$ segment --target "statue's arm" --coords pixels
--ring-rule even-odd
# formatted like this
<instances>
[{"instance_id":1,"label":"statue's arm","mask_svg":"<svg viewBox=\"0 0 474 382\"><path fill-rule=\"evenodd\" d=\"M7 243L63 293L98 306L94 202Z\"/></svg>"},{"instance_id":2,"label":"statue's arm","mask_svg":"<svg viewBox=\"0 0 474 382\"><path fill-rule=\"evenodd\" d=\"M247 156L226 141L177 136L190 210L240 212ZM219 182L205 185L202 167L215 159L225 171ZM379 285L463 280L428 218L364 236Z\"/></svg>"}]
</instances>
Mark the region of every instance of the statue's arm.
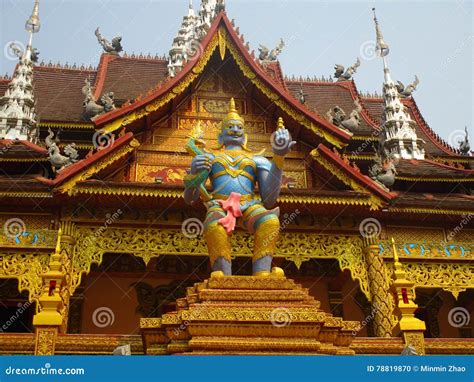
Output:
<instances>
[{"instance_id":1,"label":"statue's arm","mask_svg":"<svg viewBox=\"0 0 474 382\"><path fill-rule=\"evenodd\" d=\"M211 170L212 162L212 155L208 154L204 154L195 156L192 161L190 173L184 177L184 183L185 188L184 195L184 199L186 203L190 205L194 203L199 199L200 195L200 188L202 184L205 184Z\"/></svg>"},{"instance_id":2,"label":"statue's arm","mask_svg":"<svg viewBox=\"0 0 474 382\"><path fill-rule=\"evenodd\" d=\"M257 165L257 178L259 185L261 198L266 209L272 208L276 202L281 190L284 158L289 153L296 142L292 140L291 134L289 132L284 126L283 120L280 116L278 120L277 130L272 135L271 140L272 150L274 155L271 162L267 159L263 157L254 157Z\"/></svg>"},{"instance_id":3,"label":"statue's arm","mask_svg":"<svg viewBox=\"0 0 474 382\"><path fill-rule=\"evenodd\" d=\"M257 165L257 182L258 180L260 194L264 207L268 209L272 208L275 204L280 193L282 182L282 177L283 171L274 161L270 162L267 158L261 157L254 157Z\"/></svg>"}]
</instances>

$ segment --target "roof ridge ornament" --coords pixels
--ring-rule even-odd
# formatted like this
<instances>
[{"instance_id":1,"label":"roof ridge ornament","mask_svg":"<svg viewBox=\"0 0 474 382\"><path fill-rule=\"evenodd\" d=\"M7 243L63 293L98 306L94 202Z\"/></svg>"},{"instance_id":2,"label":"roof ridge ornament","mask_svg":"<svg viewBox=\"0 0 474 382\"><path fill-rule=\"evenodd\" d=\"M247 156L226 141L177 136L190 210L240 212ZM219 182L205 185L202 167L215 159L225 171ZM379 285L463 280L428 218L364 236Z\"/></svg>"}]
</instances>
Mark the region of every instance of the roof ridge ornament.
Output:
<instances>
[{"instance_id":1,"label":"roof ridge ornament","mask_svg":"<svg viewBox=\"0 0 474 382\"><path fill-rule=\"evenodd\" d=\"M397 85L396 86L399 93L402 98L406 98L411 97L412 94L416 89L420 81L417 75L415 75L415 80L411 83L405 87L403 83L401 81L397 81Z\"/></svg>"},{"instance_id":2,"label":"roof ridge ornament","mask_svg":"<svg viewBox=\"0 0 474 382\"><path fill-rule=\"evenodd\" d=\"M465 135L464 140L458 142L459 144L459 150L463 156L470 156L470 147L469 136L467 126L465 126Z\"/></svg>"},{"instance_id":3,"label":"roof ridge ornament","mask_svg":"<svg viewBox=\"0 0 474 382\"><path fill-rule=\"evenodd\" d=\"M33 34L39 32L40 28L39 11L39 0L35 0L32 13L25 24L25 29L29 35L27 46L23 53L16 45L10 47L19 58L19 63L16 68L6 91L3 97L0 97L0 139L10 139L27 140L34 143L38 143L38 129L35 108L35 104L33 84L33 67L38 57L39 52L32 47Z\"/></svg>"},{"instance_id":4,"label":"roof ridge ornament","mask_svg":"<svg viewBox=\"0 0 474 382\"><path fill-rule=\"evenodd\" d=\"M416 126L401 100L398 87L399 85L392 80L386 58L389 53L389 46L384 40L378 20L375 13L375 8L373 8L375 28L376 30L376 48L377 54L383 59L384 73L383 95L384 105L384 110L382 116L381 132L379 135L379 152L382 157L382 161L393 159L414 159L423 160L425 156L424 146L425 142L421 139L417 137L415 126ZM407 90L411 93L415 88Z\"/></svg>"},{"instance_id":5,"label":"roof ridge ornament","mask_svg":"<svg viewBox=\"0 0 474 382\"><path fill-rule=\"evenodd\" d=\"M337 81L348 81L352 79L353 74L355 74L357 70L361 63L359 57L357 57L356 62L345 70L344 66L337 63L334 67L335 70L334 77L337 78Z\"/></svg>"},{"instance_id":6,"label":"roof ridge ornament","mask_svg":"<svg viewBox=\"0 0 474 382\"><path fill-rule=\"evenodd\" d=\"M269 49L265 46L261 44L260 44L258 49L259 53L259 58L260 62L265 63L275 61L277 61L277 58L282 51L285 46L285 42L281 37L280 40L277 46L271 50Z\"/></svg>"},{"instance_id":7,"label":"roof ridge ornament","mask_svg":"<svg viewBox=\"0 0 474 382\"><path fill-rule=\"evenodd\" d=\"M120 55L118 54L123 51L123 48L121 44L122 37L118 36L114 37L111 41L107 40L100 32L99 27L97 27L94 33L99 43L102 47L105 53L116 55Z\"/></svg>"},{"instance_id":8,"label":"roof ridge ornament","mask_svg":"<svg viewBox=\"0 0 474 382\"><path fill-rule=\"evenodd\" d=\"M76 143L71 143L65 146L63 150L64 155L62 155L59 146L59 138L60 130L56 133L56 137L51 128L48 128L49 135L45 139L45 143L48 150L49 160L51 164L53 171L55 174L61 171L65 168L78 161L79 156L76 147Z\"/></svg>"}]
</instances>

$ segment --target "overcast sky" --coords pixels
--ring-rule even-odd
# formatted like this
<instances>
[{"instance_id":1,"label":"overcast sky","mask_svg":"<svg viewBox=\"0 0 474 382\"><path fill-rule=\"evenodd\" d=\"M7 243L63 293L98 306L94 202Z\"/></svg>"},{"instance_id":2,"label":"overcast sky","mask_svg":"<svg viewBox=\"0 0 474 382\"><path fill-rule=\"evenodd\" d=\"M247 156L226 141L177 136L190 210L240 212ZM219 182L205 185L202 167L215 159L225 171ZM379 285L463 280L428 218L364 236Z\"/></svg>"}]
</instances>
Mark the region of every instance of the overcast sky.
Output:
<instances>
[{"instance_id":1,"label":"overcast sky","mask_svg":"<svg viewBox=\"0 0 474 382\"><path fill-rule=\"evenodd\" d=\"M375 4L385 41L391 46L388 60L393 78L407 84L417 75L422 80L414 97L429 125L443 138L456 147L466 124L473 142L473 9L473 1L376 1L362 1L226 0L226 10L230 19L234 18L245 38L256 51L260 43L272 48L282 36L286 44L280 60L285 75L333 75L334 64L350 65L360 56L362 63L354 77L359 91L381 92L383 73L381 60L375 57L372 49L375 35L371 9ZM40 0L41 31L34 36L34 46L40 50L40 60L97 65L101 49L94 34L95 27L99 26L103 35L110 38L118 34L123 36L122 43L126 52L167 54L183 16L187 12L188 0ZM27 35L23 26L31 11L34 0L0 0L0 41L3 51L0 57L0 73L11 72L16 62L5 48L13 39L26 44ZM194 7L198 9L199 1L194 0Z\"/></svg>"}]
</instances>

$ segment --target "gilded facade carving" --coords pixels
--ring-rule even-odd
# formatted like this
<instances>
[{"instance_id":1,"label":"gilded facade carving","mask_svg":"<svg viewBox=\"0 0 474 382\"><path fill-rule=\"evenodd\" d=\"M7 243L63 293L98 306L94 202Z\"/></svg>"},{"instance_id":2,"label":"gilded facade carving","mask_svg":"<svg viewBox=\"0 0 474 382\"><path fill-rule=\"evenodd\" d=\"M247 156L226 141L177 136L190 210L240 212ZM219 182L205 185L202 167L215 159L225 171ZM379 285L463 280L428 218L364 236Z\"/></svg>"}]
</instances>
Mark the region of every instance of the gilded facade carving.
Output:
<instances>
[{"instance_id":1,"label":"gilded facade carving","mask_svg":"<svg viewBox=\"0 0 474 382\"><path fill-rule=\"evenodd\" d=\"M40 253L23 253L25 252L15 253L4 252L0 254L0 278L14 278L18 280L18 288L20 292L24 291L28 291L30 300L37 302L40 295L41 295L43 285L41 275L48 270L50 254Z\"/></svg>"},{"instance_id":2,"label":"gilded facade carving","mask_svg":"<svg viewBox=\"0 0 474 382\"><path fill-rule=\"evenodd\" d=\"M459 293L469 288L474 288L474 264L470 263L410 263L407 262L403 264L409 280L415 283L416 287L439 288L451 292L457 300Z\"/></svg>"}]
</instances>

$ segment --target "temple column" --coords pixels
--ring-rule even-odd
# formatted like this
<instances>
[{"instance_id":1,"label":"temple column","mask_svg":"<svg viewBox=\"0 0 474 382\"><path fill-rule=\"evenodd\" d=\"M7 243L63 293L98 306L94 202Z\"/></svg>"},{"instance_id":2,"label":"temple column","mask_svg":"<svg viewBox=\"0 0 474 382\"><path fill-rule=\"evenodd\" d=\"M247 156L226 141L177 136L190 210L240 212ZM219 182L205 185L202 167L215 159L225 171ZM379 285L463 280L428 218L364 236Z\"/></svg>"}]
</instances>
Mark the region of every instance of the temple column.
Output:
<instances>
[{"instance_id":1,"label":"temple column","mask_svg":"<svg viewBox=\"0 0 474 382\"><path fill-rule=\"evenodd\" d=\"M61 332L66 333L70 306L71 296L73 294L72 285L72 265L74 258L76 241L75 236L76 224L70 221L62 221L60 224L62 234L60 238L60 244L62 260L62 270L64 275L64 279L60 291L60 295L63 302L61 313L63 321L60 330Z\"/></svg>"},{"instance_id":2,"label":"temple column","mask_svg":"<svg viewBox=\"0 0 474 382\"><path fill-rule=\"evenodd\" d=\"M372 236L370 237L364 237L364 253L367 270L368 284L371 297L372 312L375 335L378 337L389 337L392 335L393 321L393 299L389 292L390 286L389 279L383 259L379 254L380 249L376 242L377 237Z\"/></svg>"},{"instance_id":3,"label":"temple column","mask_svg":"<svg viewBox=\"0 0 474 382\"><path fill-rule=\"evenodd\" d=\"M42 274L43 284L43 291L39 299L38 313L33 318L33 323L35 330L35 355L53 355L55 351L56 338L59 330L63 323L63 317L61 314L63 307L63 300L60 294L61 287L64 277L60 244L61 240L61 229L59 229L57 243L55 252L51 255L48 272Z\"/></svg>"}]
</instances>

